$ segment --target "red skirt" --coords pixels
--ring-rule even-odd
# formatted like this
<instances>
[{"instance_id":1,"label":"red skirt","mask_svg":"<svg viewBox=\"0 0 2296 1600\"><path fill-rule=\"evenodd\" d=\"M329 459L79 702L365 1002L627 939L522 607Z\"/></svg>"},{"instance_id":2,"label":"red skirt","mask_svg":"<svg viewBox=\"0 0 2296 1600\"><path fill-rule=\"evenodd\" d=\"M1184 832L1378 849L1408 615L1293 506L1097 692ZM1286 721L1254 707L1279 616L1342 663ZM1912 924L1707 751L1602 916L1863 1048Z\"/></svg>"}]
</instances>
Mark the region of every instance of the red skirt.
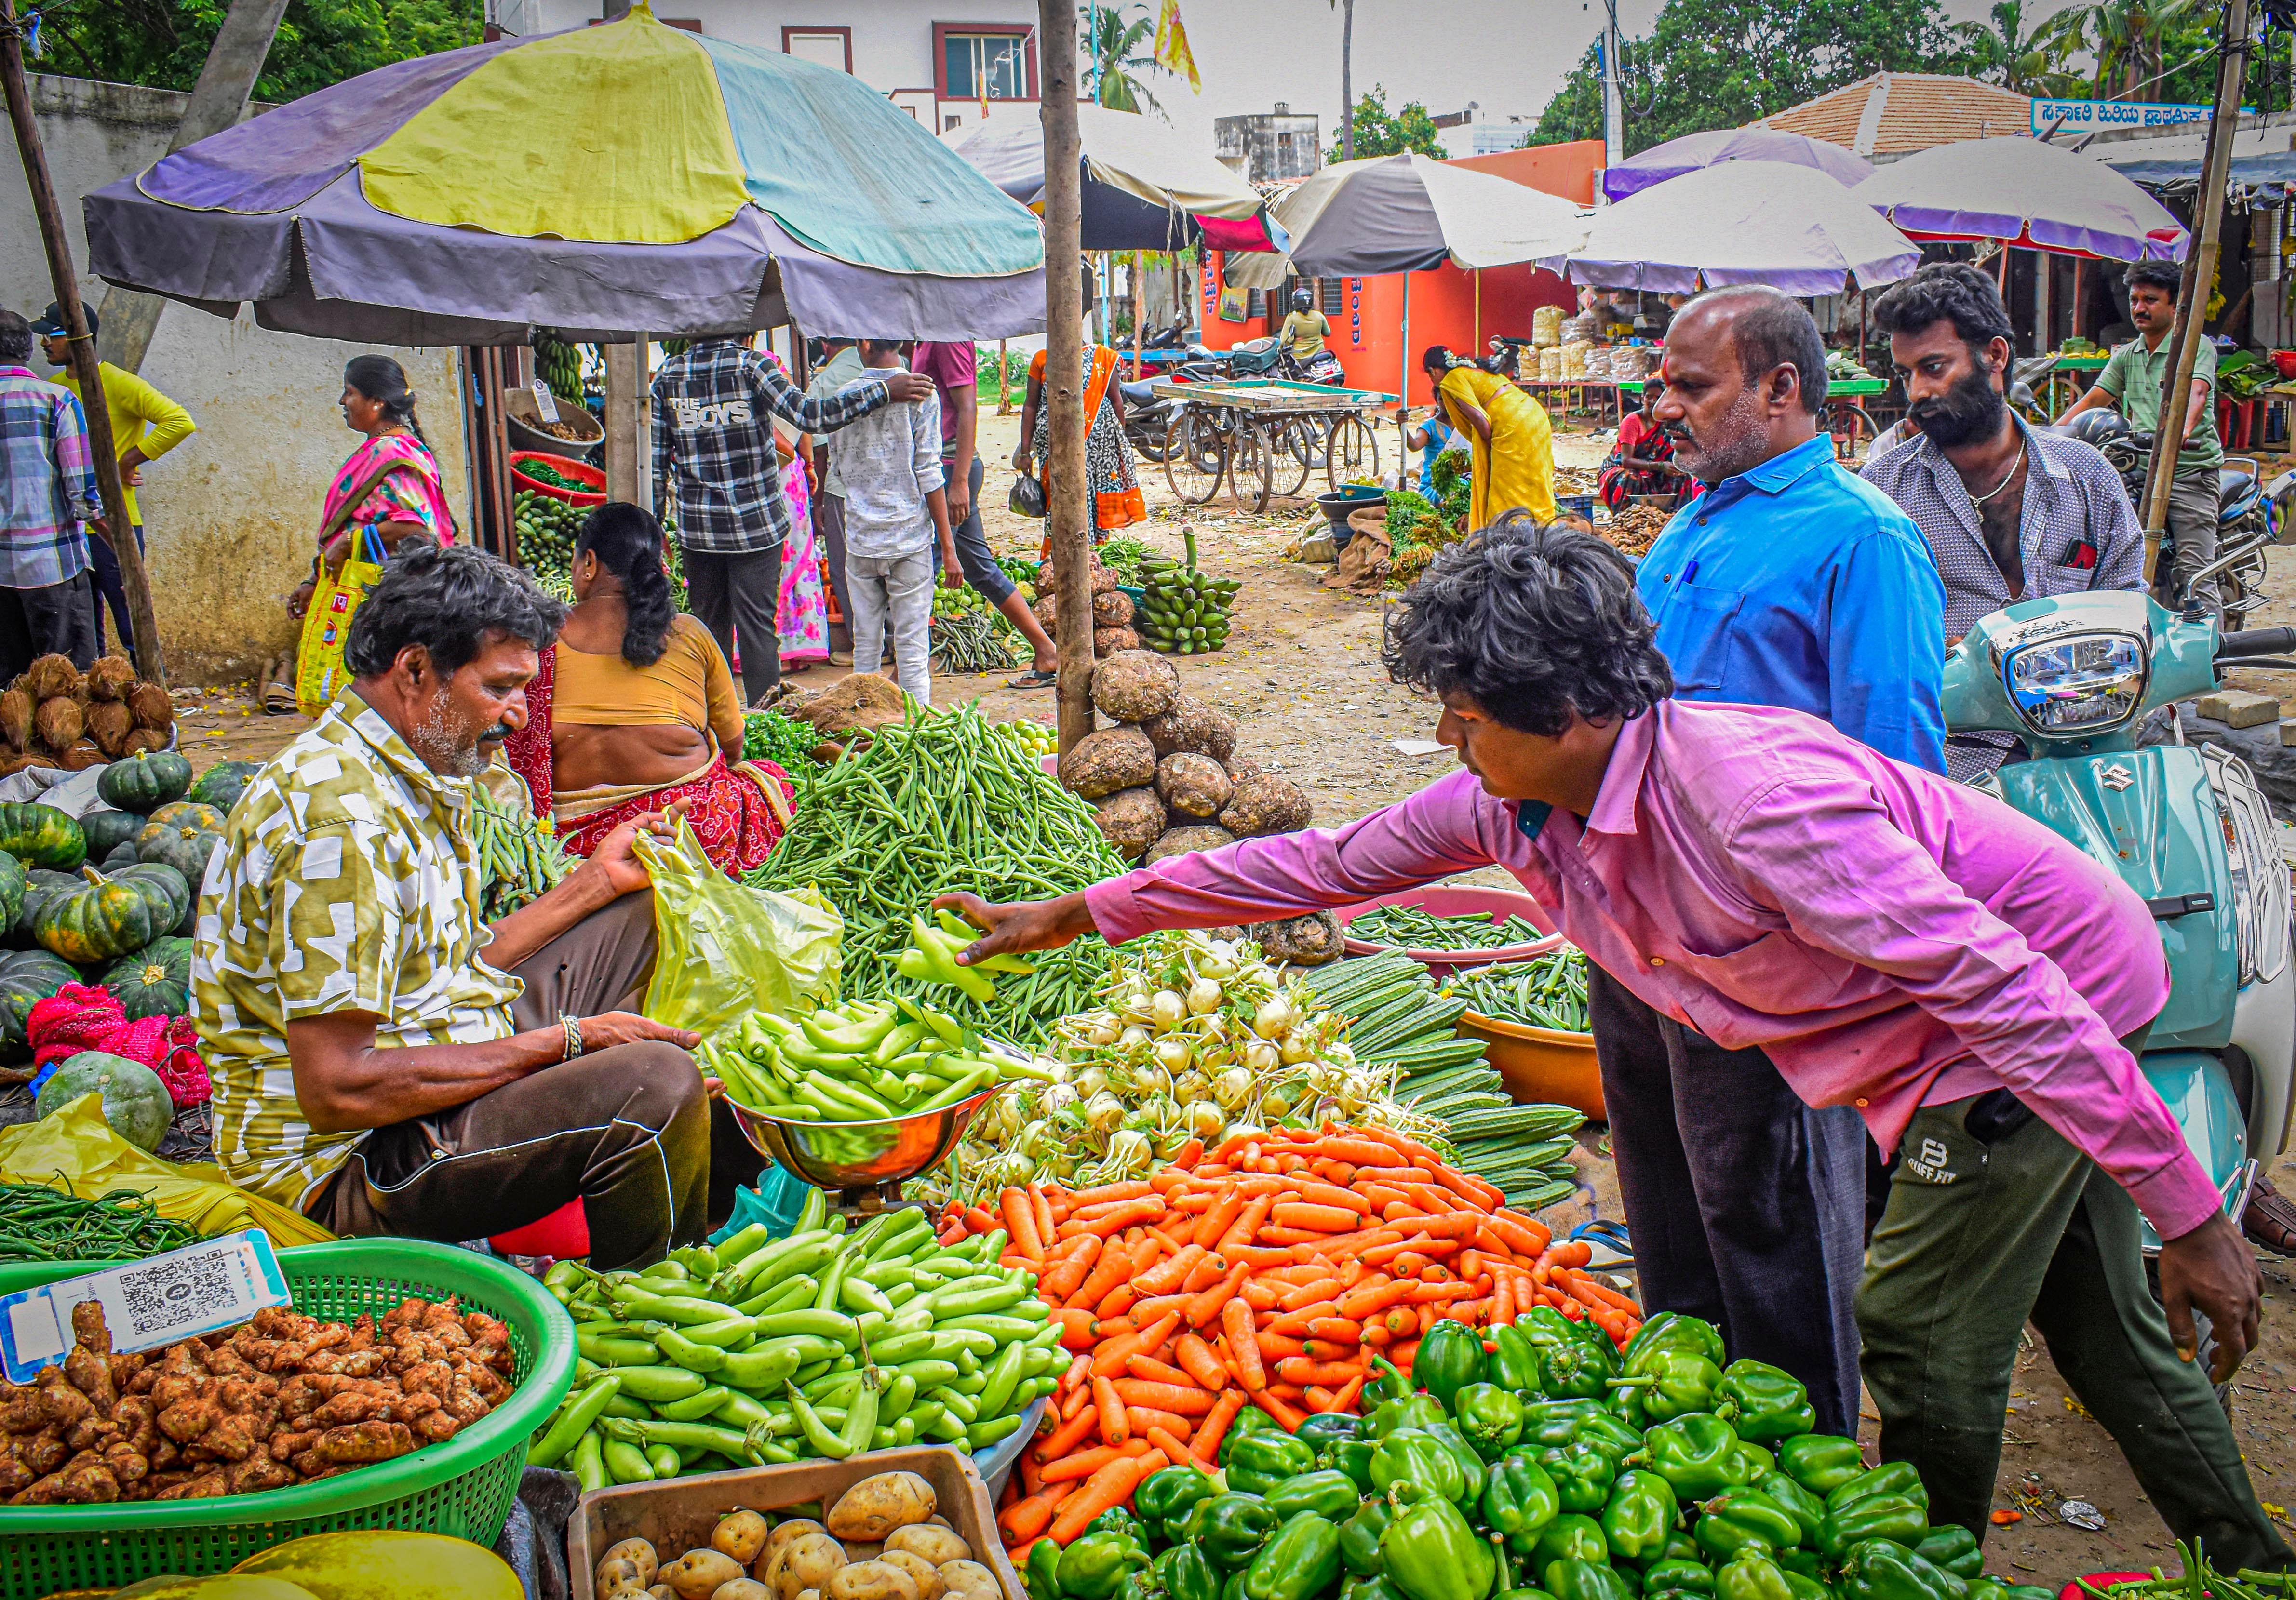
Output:
<instances>
[{"instance_id":1,"label":"red skirt","mask_svg":"<svg viewBox=\"0 0 2296 1600\"><path fill-rule=\"evenodd\" d=\"M562 827L561 840L568 853L586 858L617 826L684 801L687 805L685 818L711 861L734 878L759 867L786 829L794 788L782 770L769 763L743 763L741 770L729 768L721 755L701 777L644 794ZM783 790L778 808L771 803L762 785L770 781Z\"/></svg>"}]
</instances>

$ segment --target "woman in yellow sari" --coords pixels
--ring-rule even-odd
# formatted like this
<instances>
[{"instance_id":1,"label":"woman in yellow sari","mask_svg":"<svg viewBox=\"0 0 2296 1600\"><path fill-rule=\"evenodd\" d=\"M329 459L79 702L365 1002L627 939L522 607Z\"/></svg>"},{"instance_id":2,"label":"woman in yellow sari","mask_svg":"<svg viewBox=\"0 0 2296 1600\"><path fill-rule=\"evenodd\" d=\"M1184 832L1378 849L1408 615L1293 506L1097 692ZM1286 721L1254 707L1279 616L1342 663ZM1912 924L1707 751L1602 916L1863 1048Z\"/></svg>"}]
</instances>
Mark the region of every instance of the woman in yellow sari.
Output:
<instances>
[{"instance_id":1,"label":"woman in yellow sari","mask_svg":"<svg viewBox=\"0 0 2296 1600\"><path fill-rule=\"evenodd\" d=\"M1424 352L1423 365L1436 392L1437 404L1453 426L1468 437L1472 453L1472 486L1469 528L1485 527L1512 509L1526 509L1543 524L1558 515L1553 490L1554 467L1550 420L1544 407L1505 379L1456 359L1446 347L1431 346Z\"/></svg>"}]
</instances>

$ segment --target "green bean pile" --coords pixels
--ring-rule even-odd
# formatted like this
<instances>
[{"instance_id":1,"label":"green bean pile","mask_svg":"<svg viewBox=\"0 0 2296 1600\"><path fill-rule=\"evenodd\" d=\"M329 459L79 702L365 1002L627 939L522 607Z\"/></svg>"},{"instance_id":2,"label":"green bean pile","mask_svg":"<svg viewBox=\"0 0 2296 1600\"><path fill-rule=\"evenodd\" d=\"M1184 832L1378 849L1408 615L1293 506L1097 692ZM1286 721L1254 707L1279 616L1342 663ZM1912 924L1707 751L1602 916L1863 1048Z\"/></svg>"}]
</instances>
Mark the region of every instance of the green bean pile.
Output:
<instances>
[{"instance_id":1,"label":"green bean pile","mask_svg":"<svg viewBox=\"0 0 2296 1600\"><path fill-rule=\"evenodd\" d=\"M1466 1000L1471 1010L1498 1021L1570 1033L1588 1033L1587 965L1581 951L1567 946L1535 960L1459 969L1442 988L1446 997Z\"/></svg>"},{"instance_id":2,"label":"green bean pile","mask_svg":"<svg viewBox=\"0 0 2296 1600\"><path fill-rule=\"evenodd\" d=\"M42 1185L0 1184L0 1261L97 1261L138 1260L192 1245L201 1237L189 1223L160 1216L152 1200L134 1189L119 1188L91 1200Z\"/></svg>"},{"instance_id":3,"label":"green bean pile","mask_svg":"<svg viewBox=\"0 0 2296 1600\"><path fill-rule=\"evenodd\" d=\"M574 865L553 833L545 833L527 811L502 806L482 784L473 786L472 832L479 852L483 879L481 918L490 922L511 914L537 899L564 878Z\"/></svg>"},{"instance_id":4,"label":"green bean pile","mask_svg":"<svg viewBox=\"0 0 2296 1600\"><path fill-rule=\"evenodd\" d=\"M1536 942L1546 935L1521 917L1513 916L1496 924L1487 915L1435 916L1416 906L1386 905L1353 918L1347 929L1351 937L1400 948L1456 951L1494 949Z\"/></svg>"},{"instance_id":5,"label":"green bean pile","mask_svg":"<svg viewBox=\"0 0 2296 1600\"><path fill-rule=\"evenodd\" d=\"M1110 959L1106 944L1090 936L1033 959L1032 975L1000 978L988 1003L898 975L893 961L910 943L910 918L942 893L970 892L996 902L1069 894L1126 870L1101 832L1093 806L1065 789L1012 739L970 705L941 715L913 708L908 721L881 729L866 752L801 774L795 823L761 868L744 880L754 887L786 891L816 885L845 918L843 992L848 998L923 997L970 1026L1025 1046L1046 1045L1052 1023L1091 1007Z\"/></svg>"},{"instance_id":6,"label":"green bean pile","mask_svg":"<svg viewBox=\"0 0 2296 1600\"><path fill-rule=\"evenodd\" d=\"M951 606L946 599L937 597L930 633L930 649L939 671L951 675L1004 671L1018 664L1022 640L1019 633L1002 615L977 606Z\"/></svg>"}]
</instances>

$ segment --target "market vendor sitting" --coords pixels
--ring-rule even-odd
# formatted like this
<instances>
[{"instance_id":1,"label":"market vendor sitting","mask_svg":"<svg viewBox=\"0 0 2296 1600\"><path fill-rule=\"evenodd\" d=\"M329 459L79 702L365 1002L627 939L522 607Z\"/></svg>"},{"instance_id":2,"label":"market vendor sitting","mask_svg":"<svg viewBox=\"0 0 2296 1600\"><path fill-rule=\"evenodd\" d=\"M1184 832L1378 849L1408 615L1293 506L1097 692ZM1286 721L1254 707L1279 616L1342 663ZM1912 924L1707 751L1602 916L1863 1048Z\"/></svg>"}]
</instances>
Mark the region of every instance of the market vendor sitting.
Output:
<instances>
[{"instance_id":1,"label":"market vendor sitting","mask_svg":"<svg viewBox=\"0 0 2296 1600\"><path fill-rule=\"evenodd\" d=\"M622 823L679 804L709 859L732 876L757 869L786 829L795 788L778 766L743 762L744 714L729 667L713 636L701 620L676 611L664 564L664 534L655 517L639 506L616 502L592 509L577 535L570 576L577 601L555 642L540 649L537 673L526 688L526 723L505 741L506 759L526 781L537 816L551 816L569 853L589 857Z\"/></svg>"},{"instance_id":2,"label":"market vendor sitting","mask_svg":"<svg viewBox=\"0 0 2296 1600\"><path fill-rule=\"evenodd\" d=\"M393 562L353 617L345 655L355 681L324 714L259 772L233 811L198 919L193 976L200 1048L214 1075L214 1155L231 1180L345 1235L395 1234L452 1242L494 1235L537 1220L578 1196L585 1201L594 1262L600 1269L642 1265L700 1239L762 1163L709 1094L689 1054L698 1036L636 1015L654 963L653 894L631 848L637 830L668 825L659 813L620 824L554 890L488 927L480 922L471 780L526 718L524 690L567 614L525 575L471 547L422 550Z\"/></svg>"},{"instance_id":3,"label":"market vendor sitting","mask_svg":"<svg viewBox=\"0 0 2296 1600\"><path fill-rule=\"evenodd\" d=\"M1881 1455L1918 1465L1932 1522L1985 1534L2022 1328L2033 1321L2071 1391L2120 1445L2152 1504L2179 1539L2202 1539L2216 1563L2279 1569L2292 1557L2258 1499L2210 1377L2226 1382L2257 1340L2262 1277L2214 1185L2133 1057L2169 994L2152 913L2119 878L2054 833L1973 789L1888 757L1798 710L1678 699L1625 559L1594 536L1530 527L1517 515L1441 552L1390 617L1384 662L1394 677L1441 700L1439 732L1464 769L1346 827L1280 834L1183 855L1051 901L994 906L961 894L937 901L988 930L964 959L1052 948L1090 932L1118 943L1159 929L1247 924L1359 902L1494 865L1510 872L1589 960L1656 1010L1732 1049L1759 1045L1807 1104L1854 1106L1883 1149L1904 1148L1855 1304L1866 1383L1879 1412ZM1676 1110L1685 1139L1725 1113L1737 1081L1719 1073L1683 1082ZM1805 1133L1799 1122L1740 1145L1749 1174L1797 1159ZM2158 1301L2147 1283L2139 1212L2161 1235ZM1719 1317L1736 1352L1736 1327L1775 1309L1731 1303ZM2195 1364L2197 1311L2218 1340L2210 1372Z\"/></svg>"},{"instance_id":4,"label":"market vendor sitting","mask_svg":"<svg viewBox=\"0 0 2296 1600\"><path fill-rule=\"evenodd\" d=\"M1663 380L1654 375L1644 382L1641 408L1622 417L1614 447L1599 469L1598 490L1603 501L1613 511L1625 510L1632 498L1663 498L1665 510L1676 510L1683 494L1703 492L1684 468L1673 461L1673 442L1655 419L1655 409L1667 387Z\"/></svg>"}]
</instances>

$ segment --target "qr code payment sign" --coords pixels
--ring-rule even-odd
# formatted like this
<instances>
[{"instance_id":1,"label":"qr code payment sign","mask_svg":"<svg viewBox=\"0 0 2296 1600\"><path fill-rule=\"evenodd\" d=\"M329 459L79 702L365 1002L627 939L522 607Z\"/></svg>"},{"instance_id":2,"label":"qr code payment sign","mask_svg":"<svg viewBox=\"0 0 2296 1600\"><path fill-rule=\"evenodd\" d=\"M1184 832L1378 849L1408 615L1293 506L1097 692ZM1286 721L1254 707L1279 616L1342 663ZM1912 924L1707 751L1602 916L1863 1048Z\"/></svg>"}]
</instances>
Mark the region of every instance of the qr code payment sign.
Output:
<instances>
[{"instance_id":1,"label":"qr code payment sign","mask_svg":"<svg viewBox=\"0 0 2296 1600\"><path fill-rule=\"evenodd\" d=\"M13 1383L29 1383L41 1368L62 1359L72 1344L70 1309L90 1300L101 1304L115 1352L137 1353L236 1326L264 1307L291 1303L269 1237L258 1229L209 1239L142 1262L62 1279L0 1299L0 1367Z\"/></svg>"},{"instance_id":2,"label":"qr code payment sign","mask_svg":"<svg viewBox=\"0 0 2296 1600\"><path fill-rule=\"evenodd\" d=\"M126 1327L115 1329L115 1336L139 1341L174 1335L179 1329L209 1323L219 1312L234 1312L244 1302L248 1309L238 1315L251 1315L254 1306L248 1302L246 1275L235 1252L227 1253L199 1253L163 1258L119 1275L117 1294L127 1313Z\"/></svg>"}]
</instances>

